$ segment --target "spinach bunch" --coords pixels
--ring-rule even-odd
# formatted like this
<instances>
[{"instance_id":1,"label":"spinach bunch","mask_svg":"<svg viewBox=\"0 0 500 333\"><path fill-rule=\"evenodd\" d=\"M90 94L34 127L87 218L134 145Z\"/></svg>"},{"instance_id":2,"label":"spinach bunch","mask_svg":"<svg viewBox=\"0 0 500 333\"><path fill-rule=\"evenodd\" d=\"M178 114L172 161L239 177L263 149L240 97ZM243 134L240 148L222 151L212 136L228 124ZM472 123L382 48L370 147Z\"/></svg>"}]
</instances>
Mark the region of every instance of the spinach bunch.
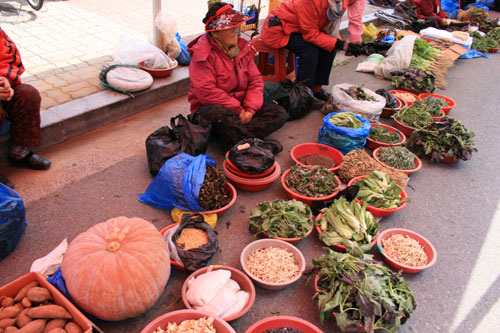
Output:
<instances>
[{"instance_id":1,"label":"spinach bunch","mask_svg":"<svg viewBox=\"0 0 500 333\"><path fill-rule=\"evenodd\" d=\"M454 157L458 159L466 160L470 159L472 151L478 151L474 146L472 138L475 136L473 132L469 132L461 123L460 121L450 116L446 116L438 120L434 121L424 128L413 132L410 138L406 144L406 147L418 155L430 156L432 161L440 161L443 157L440 153L444 153L449 157Z\"/></svg>"},{"instance_id":2,"label":"spinach bunch","mask_svg":"<svg viewBox=\"0 0 500 333\"><path fill-rule=\"evenodd\" d=\"M396 89L405 89L415 91L432 93L435 89L435 77L433 74L422 71L417 69L407 68L408 69L399 70L391 72L391 80Z\"/></svg>"},{"instance_id":3,"label":"spinach bunch","mask_svg":"<svg viewBox=\"0 0 500 333\"><path fill-rule=\"evenodd\" d=\"M304 237L313 227L312 212L309 206L300 201L294 200L284 201L286 200L276 200L272 201L265 201L258 204L251 212L249 219L249 230L256 234L264 232L273 237L292 238Z\"/></svg>"},{"instance_id":4,"label":"spinach bunch","mask_svg":"<svg viewBox=\"0 0 500 333\"><path fill-rule=\"evenodd\" d=\"M338 253L328 249L329 253L321 255L318 259L313 259L313 263L319 272L317 289L314 296L317 301L322 324L329 317L334 316L338 327L343 331L358 329L360 324L368 333L380 329L390 332L396 332L407 319L416 307L415 299L405 279L400 276L401 273L395 273L378 262L373 260L371 255L364 255L362 260L347 253Z\"/></svg>"},{"instance_id":5,"label":"spinach bunch","mask_svg":"<svg viewBox=\"0 0 500 333\"><path fill-rule=\"evenodd\" d=\"M405 125L414 128L419 129L423 128L429 124L433 121L432 115L428 112L412 105L408 107L403 108L396 113L392 115L392 118L396 119Z\"/></svg>"},{"instance_id":6,"label":"spinach bunch","mask_svg":"<svg viewBox=\"0 0 500 333\"><path fill-rule=\"evenodd\" d=\"M299 165L294 165L285 180L285 184L293 191L301 195L308 197L313 197L315 198L327 196L335 192L339 185L335 177L334 173L323 166L303 167Z\"/></svg>"},{"instance_id":7,"label":"spinach bunch","mask_svg":"<svg viewBox=\"0 0 500 333\"><path fill-rule=\"evenodd\" d=\"M438 97L428 96L428 97L418 100L413 103L412 107L417 108L423 112L424 111L430 113L432 117L439 117L443 116L442 109L443 107L448 106L447 102L443 99Z\"/></svg>"},{"instance_id":8,"label":"spinach bunch","mask_svg":"<svg viewBox=\"0 0 500 333\"><path fill-rule=\"evenodd\" d=\"M396 133L391 131L388 129L382 126L372 126L369 134L368 137L373 140L380 142L392 144L397 143L402 141L401 137Z\"/></svg>"}]
</instances>

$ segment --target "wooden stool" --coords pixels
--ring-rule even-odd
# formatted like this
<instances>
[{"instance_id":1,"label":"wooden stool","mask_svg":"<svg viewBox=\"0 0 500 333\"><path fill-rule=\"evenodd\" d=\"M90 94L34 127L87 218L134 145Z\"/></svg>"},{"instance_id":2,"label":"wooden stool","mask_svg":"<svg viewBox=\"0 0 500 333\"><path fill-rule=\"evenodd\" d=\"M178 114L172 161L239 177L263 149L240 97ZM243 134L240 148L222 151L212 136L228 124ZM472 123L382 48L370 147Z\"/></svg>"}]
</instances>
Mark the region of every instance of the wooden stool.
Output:
<instances>
[{"instance_id":1,"label":"wooden stool","mask_svg":"<svg viewBox=\"0 0 500 333\"><path fill-rule=\"evenodd\" d=\"M270 48L263 43L260 35L252 37L251 46L251 54L254 58L257 52L257 66L262 75L264 81L272 81L278 83L285 79L287 75L295 70L295 55L291 52L284 48L280 49ZM269 63L269 56L274 55L274 64ZM288 57L288 63L287 60L287 55Z\"/></svg>"}]
</instances>

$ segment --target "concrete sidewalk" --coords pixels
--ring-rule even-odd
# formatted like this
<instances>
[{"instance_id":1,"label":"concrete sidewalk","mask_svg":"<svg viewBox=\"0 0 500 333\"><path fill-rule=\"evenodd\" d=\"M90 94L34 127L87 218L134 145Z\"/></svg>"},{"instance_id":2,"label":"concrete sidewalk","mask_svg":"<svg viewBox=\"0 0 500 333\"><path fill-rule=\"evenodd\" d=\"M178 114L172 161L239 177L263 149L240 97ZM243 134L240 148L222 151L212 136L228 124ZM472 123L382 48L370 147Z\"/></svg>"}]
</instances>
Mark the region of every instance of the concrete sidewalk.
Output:
<instances>
[{"instance_id":1,"label":"concrete sidewalk","mask_svg":"<svg viewBox=\"0 0 500 333\"><path fill-rule=\"evenodd\" d=\"M66 1L46 0L43 8L39 11L34 11L22 0L7 0L0 3L1 14L0 25L19 47L26 71L22 78L24 83L32 84L40 91L42 98L42 121L43 137L42 148L54 145L75 136L143 110L176 97L187 94L189 83L187 68L179 67L170 78L155 80L155 85L149 90L140 94L134 99L105 89L101 84L98 77L102 68L113 63L113 54L120 38L124 37L133 39L152 40L153 28L153 16L152 1L116 0L74 0ZM195 0L163 0L162 9L174 15L178 21L178 31L187 41L203 32L202 20L207 10L205 1ZM366 4L364 21L374 19L372 13L382 8ZM266 18L268 11L269 0L262 0L260 18ZM256 0L242 0L242 4L258 3ZM5 144L9 138L3 136L0 140L0 144ZM249 35L254 30L248 30L244 35ZM348 22L342 22L345 28Z\"/></svg>"}]
</instances>

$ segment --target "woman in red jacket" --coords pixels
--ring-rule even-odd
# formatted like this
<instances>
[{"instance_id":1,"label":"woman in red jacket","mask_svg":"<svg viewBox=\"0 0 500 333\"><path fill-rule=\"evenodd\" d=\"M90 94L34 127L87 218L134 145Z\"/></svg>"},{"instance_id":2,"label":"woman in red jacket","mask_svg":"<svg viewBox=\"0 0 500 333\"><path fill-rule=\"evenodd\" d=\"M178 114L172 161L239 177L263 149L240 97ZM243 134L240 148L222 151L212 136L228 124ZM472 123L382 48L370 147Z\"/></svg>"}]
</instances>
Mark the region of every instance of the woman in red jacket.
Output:
<instances>
[{"instance_id":1,"label":"woman in red jacket","mask_svg":"<svg viewBox=\"0 0 500 333\"><path fill-rule=\"evenodd\" d=\"M321 86L328 85L330 73L337 49L347 51L356 56L360 55L360 44L345 42L339 38L340 20L348 5L348 0L285 0L269 14L262 28L261 36L264 43L273 48L286 48L293 52L299 57L296 78L297 82L302 82L314 90L316 98L327 100L329 95Z\"/></svg>"},{"instance_id":2,"label":"woman in red jacket","mask_svg":"<svg viewBox=\"0 0 500 333\"><path fill-rule=\"evenodd\" d=\"M22 84L20 76L24 71L24 67L17 47L4 31L0 27L0 128L2 128L4 122L7 118L11 123L10 132L10 145L8 154L11 162L16 165L29 167L33 169L43 170L50 168L50 161L32 152L28 147L38 146L41 144L40 107L41 100L39 92L32 86L27 84ZM14 184L4 176L0 175L0 182L8 186L13 188Z\"/></svg>"},{"instance_id":3,"label":"woman in red jacket","mask_svg":"<svg viewBox=\"0 0 500 333\"><path fill-rule=\"evenodd\" d=\"M231 5L219 2L212 5L204 19L206 33L193 40L188 46L191 57L191 62L189 67L190 81L190 90L188 95L194 122L211 122L213 132L217 138L217 142L225 148L229 148L242 139L255 137L262 138L279 129L287 121L287 113L285 109L275 104L263 104L263 81L261 75L250 53L250 44L239 36L240 25L251 18L234 10Z\"/></svg>"}]
</instances>

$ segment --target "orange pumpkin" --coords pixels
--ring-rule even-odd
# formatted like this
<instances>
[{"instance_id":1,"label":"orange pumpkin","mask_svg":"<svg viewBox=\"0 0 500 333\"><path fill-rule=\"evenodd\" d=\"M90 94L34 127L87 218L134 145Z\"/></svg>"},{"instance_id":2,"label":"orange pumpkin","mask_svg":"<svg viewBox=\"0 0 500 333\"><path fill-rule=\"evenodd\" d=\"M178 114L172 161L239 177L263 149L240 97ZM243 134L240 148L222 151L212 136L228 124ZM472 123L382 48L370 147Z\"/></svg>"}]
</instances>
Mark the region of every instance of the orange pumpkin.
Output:
<instances>
[{"instance_id":1,"label":"orange pumpkin","mask_svg":"<svg viewBox=\"0 0 500 333\"><path fill-rule=\"evenodd\" d=\"M170 257L167 244L156 227L149 222L140 218L129 218L121 216L111 219L99 224L80 234L70 243L61 265L61 270L69 293L75 303L85 311L100 319L112 321L117 321L140 315L153 306L163 291L170 275Z\"/></svg>"}]
</instances>

